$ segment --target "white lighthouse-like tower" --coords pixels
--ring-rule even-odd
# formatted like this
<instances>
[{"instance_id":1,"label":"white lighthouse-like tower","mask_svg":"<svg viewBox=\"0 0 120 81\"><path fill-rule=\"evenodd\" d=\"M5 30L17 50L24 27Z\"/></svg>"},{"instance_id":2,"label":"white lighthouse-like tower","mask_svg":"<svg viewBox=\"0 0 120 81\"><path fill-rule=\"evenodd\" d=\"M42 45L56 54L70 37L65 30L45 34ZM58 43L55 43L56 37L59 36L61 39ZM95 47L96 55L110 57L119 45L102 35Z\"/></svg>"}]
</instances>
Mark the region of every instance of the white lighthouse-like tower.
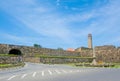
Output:
<instances>
[{"instance_id":1,"label":"white lighthouse-like tower","mask_svg":"<svg viewBox=\"0 0 120 81\"><path fill-rule=\"evenodd\" d=\"M88 48L93 48L92 43L92 34L88 34Z\"/></svg>"}]
</instances>

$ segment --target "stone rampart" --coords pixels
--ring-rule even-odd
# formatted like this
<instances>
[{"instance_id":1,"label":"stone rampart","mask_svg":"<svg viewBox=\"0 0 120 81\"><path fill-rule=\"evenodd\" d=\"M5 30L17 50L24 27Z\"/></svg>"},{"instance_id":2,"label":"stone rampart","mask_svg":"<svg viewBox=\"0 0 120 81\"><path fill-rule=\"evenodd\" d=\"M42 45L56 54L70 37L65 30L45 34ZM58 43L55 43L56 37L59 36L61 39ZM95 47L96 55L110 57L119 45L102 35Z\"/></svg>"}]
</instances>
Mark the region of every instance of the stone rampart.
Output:
<instances>
[{"instance_id":1,"label":"stone rampart","mask_svg":"<svg viewBox=\"0 0 120 81\"><path fill-rule=\"evenodd\" d=\"M52 49L48 48L38 48L26 46L13 45L1 44L0 45L0 53L3 54L9 54L10 50L15 49L19 50L21 53L22 54L24 54L22 55L26 57L29 56L34 56L36 54L44 55L48 55L53 56L51 55L55 56L53 55L62 56L80 56L80 53L75 52L71 52L63 50Z\"/></svg>"},{"instance_id":2,"label":"stone rampart","mask_svg":"<svg viewBox=\"0 0 120 81\"><path fill-rule=\"evenodd\" d=\"M120 63L120 47L116 48L115 46L111 45L105 45L103 46L97 46L94 48L94 52L96 57L96 61L99 62L113 63ZM78 48L75 50L81 54L81 56L86 57L92 57L93 55L93 49L91 49L84 47L80 47L82 48Z\"/></svg>"},{"instance_id":3,"label":"stone rampart","mask_svg":"<svg viewBox=\"0 0 120 81\"><path fill-rule=\"evenodd\" d=\"M96 59L98 62L101 61L109 63L119 63L120 61L120 48L115 48L117 47L110 45L112 46L96 46L95 49Z\"/></svg>"},{"instance_id":4,"label":"stone rampart","mask_svg":"<svg viewBox=\"0 0 120 81\"><path fill-rule=\"evenodd\" d=\"M40 55L55 56L78 56L79 58L80 54L81 53L75 52L71 52L63 50L52 49L48 48L38 48L27 46L12 45L4 44L0 44L0 54L12 54L10 53L11 49L13 51L19 51L17 52L12 53L14 52L11 53L15 54L13 53L21 53L21 54L24 58L25 61L34 62L40 62L40 58L35 57L36 55ZM59 59L59 63L60 62L64 59ZM55 58L54 60L56 60ZM72 63L72 60L71 61Z\"/></svg>"},{"instance_id":5,"label":"stone rampart","mask_svg":"<svg viewBox=\"0 0 120 81\"><path fill-rule=\"evenodd\" d=\"M0 54L9 54L11 50L16 49L20 51L23 56L24 57L30 60L27 61L29 61L33 59L29 59L32 58L37 54L38 56L39 54L42 55L57 56L76 56L81 57L79 56L84 57L92 57L93 55L93 49L85 48L80 49L80 52L79 49L75 52L71 52L63 50L52 49L48 48L38 48L26 46L12 45L4 44L0 44ZM102 62L113 63L119 63L120 61L120 47L116 48L115 46L111 45L108 45L104 46L96 46L95 49L96 58L97 62L104 61ZM35 57L33 60L36 60Z\"/></svg>"}]
</instances>

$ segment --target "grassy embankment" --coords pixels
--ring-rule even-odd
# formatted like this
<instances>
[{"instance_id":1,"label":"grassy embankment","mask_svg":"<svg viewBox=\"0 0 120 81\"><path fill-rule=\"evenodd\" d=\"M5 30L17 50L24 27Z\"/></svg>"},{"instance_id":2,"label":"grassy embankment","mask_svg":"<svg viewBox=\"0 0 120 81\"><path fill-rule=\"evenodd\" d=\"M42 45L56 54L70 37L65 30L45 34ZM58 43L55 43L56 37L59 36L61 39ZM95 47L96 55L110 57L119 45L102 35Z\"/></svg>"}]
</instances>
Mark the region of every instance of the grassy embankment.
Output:
<instances>
[{"instance_id":1,"label":"grassy embankment","mask_svg":"<svg viewBox=\"0 0 120 81\"><path fill-rule=\"evenodd\" d=\"M93 59L95 57L84 57L72 56L57 56L53 55L55 56L44 55L36 54L35 57L46 58L55 58L68 59Z\"/></svg>"},{"instance_id":2,"label":"grassy embankment","mask_svg":"<svg viewBox=\"0 0 120 81\"><path fill-rule=\"evenodd\" d=\"M89 62L85 63L87 62L79 63L64 63L67 65L75 67L104 67L109 68L107 67L111 68L120 68L120 63L105 63L105 65L102 65L98 63L97 64L96 66L92 66L91 63L93 62L91 60L95 58L93 57L85 57L71 56L54 56L44 55L36 54L35 57L46 58L56 58L60 59L58 58L63 59L89 59L91 62L87 63ZM107 65L108 65L109 66L107 66Z\"/></svg>"},{"instance_id":3,"label":"grassy embankment","mask_svg":"<svg viewBox=\"0 0 120 81\"><path fill-rule=\"evenodd\" d=\"M0 64L0 68L8 68L21 66L23 67L24 65L24 63L20 63L16 64Z\"/></svg>"},{"instance_id":4,"label":"grassy embankment","mask_svg":"<svg viewBox=\"0 0 120 81\"><path fill-rule=\"evenodd\" d=\"M120 68L120 63L113 63L114 65L115 66L110 68Z\"/></svg>"},{"instance_id":5,"label":"grassy embankment","mask_svg":"<svg viewBox=\"0 0 120 81\"><path fill-rule=\"evenodd\" d=\"M4 56L10 57L14 56L14 57L18 55L10 54L0 54L0 57L6 57Z\"/></svg>"},{"instance_id":6,"label":"grassy embankment","mask_svg":"<svg viewBox=\"0 0 120 81\"><path fill-rule=\"evenodd\" d=\"M71 60L75 59L80 60L78 59L85 60L86 60L90 63L83 63L86 64L90 64L94 58L92 57L87 57L73 56L58 56L52 55L54 56L46 55L36 54L35 57L47 59L63 59L63 61L62 63L58 63L60 64L65 64L75 66L76 63L79 63L77 62L72 61L74 62L63 62L65 61L64 59L73 59ZM46 63L52 64L51 60L49 63L49 61ZM56 61L52 62L56 64L58 64L56 63L54 62Z\"/></svg>"},{"instance_id":7,"label":"grassy embankment","mask_svg":"<svg viewBox=\"0 0 120 81\"><path fill-rule=\"evenodd\" d=\"M96 66L92 65L90 64L92 63L71 63L67 64L67 65L80 68L85 67L98 67L111 68L120 68L120 63L110 63L112 64L107 63L103 65L99 64L95 65Z\"/></svg>"}]
</instances>

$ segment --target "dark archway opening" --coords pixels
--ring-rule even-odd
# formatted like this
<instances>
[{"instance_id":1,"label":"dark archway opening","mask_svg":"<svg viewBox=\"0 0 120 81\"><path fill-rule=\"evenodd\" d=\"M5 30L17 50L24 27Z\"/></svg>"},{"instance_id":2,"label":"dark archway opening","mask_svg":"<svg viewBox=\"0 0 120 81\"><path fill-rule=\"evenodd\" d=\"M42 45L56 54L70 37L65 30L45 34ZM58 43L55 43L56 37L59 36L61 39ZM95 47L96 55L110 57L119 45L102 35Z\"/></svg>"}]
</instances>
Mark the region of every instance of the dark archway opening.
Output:
<instances>
[{"instance_id":1,"label":"dark archway opening","mask_svg":"<svg viewBox=\"0 0 120 81\"><path fill-rule=\"evenodd\" d=\"M16 49L13 49L9 51L9 54L20 55L21 57L22 54L20 50Z\"/></svg>"}]
</instances>

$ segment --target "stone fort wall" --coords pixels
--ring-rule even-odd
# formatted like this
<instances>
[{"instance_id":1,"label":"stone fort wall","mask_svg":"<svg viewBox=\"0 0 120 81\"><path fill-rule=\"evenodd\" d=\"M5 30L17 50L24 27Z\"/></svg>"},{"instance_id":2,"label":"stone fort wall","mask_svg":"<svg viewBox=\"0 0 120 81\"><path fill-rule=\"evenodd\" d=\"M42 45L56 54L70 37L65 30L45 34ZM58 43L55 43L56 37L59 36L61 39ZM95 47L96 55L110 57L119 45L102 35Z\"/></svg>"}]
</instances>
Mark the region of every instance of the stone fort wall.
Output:
<instances>
[{"instance_id":1,"label":"stone fort wall","mask_svg":"<svg viewBox=\"0 0 120 81\"><path fill-rule=\"evenodd\" d=\"M120 47L116 47L112 45L106 45L102 46L97 46L94 48L94 52L96 57L96 61L99 62L113 63L120 63ZM93 49L83 48L78 49L79 53L80 51L81 56L92 56L93 54Z\"/></svg>"},{"instance_id":2,"label":"stone fort wall","mask_svg":"<svg viewBox=\"0 0 120 81\"><path fill-rule=\"evenodd\" d=\"M34 56L35 54L48 55L53 56L51 55L55 56L53 55L62 56L69 56L67 55L72 56L80 56L80 53L75 52L71 52L62 50L59 50L47 48L38 48L26 46L12 45L4 44L0 44L0 54L9 54L10 50L15 49L16 49L20 50L24 57L25 55L26 57L29 56Z\"/></svg>"},{"instance_id":3,"label":"stone fort wall","mask_svg":"<svg viewBox=\"0 0 120 81\"><path fill-rule=\"evenodd\" d=\"M32 57L36 54L46 55L55 56L77 56L88 57L92 57L93 55L93 49L84 49L84 48L79 51L73 52L64 51L60 50L45 48L37 48L26 46L12 45L4 44L0 44L0 54L9 54L10 50L15 49L17 49L21 51L21 54L28 59L28 61L32 60L36 61L34 60L39 61L36 59L40 59L38 58L34 58ZM113 63L119 63L120 61L120 50L119 46L117 49L115 46L96 46L95 48L96 60L97 62L104 61L102 62Z\"/></svg>"},{"instance_id":4,"label":"stone fort wall","mask_svg":"<svg viewBox=\"0 0 120 81\"><path fill-rule=\"evenodd\" d=\"M42 55L57 56L80 56L80 53L76 52L72 52L61 50L52 49L48 48L38 48L27 46L12 45L4 44L0 44L0 54L9 54L10 51L14 49L16 49L20 51L23 56L25 61L36 62L40 62L40 58L36 57L33 56L37 55ZM60 61L58 62L60 62L64 59L60 59ZM57 58L56 61L58 60Z\"/></svg>"},{"instance_id":5,"label":"stone fort wall","mask_svg":"<svg viewBox=\"0 0 120 81\"><path fill-rule=\"evenodd\" d=\"M95 49L96 57L97 61L101 61L109 63L120 63L120 48L118 47L117 49L116 47L111 45L112 46L96 46Z\"/></svg>"}]
</instances>

